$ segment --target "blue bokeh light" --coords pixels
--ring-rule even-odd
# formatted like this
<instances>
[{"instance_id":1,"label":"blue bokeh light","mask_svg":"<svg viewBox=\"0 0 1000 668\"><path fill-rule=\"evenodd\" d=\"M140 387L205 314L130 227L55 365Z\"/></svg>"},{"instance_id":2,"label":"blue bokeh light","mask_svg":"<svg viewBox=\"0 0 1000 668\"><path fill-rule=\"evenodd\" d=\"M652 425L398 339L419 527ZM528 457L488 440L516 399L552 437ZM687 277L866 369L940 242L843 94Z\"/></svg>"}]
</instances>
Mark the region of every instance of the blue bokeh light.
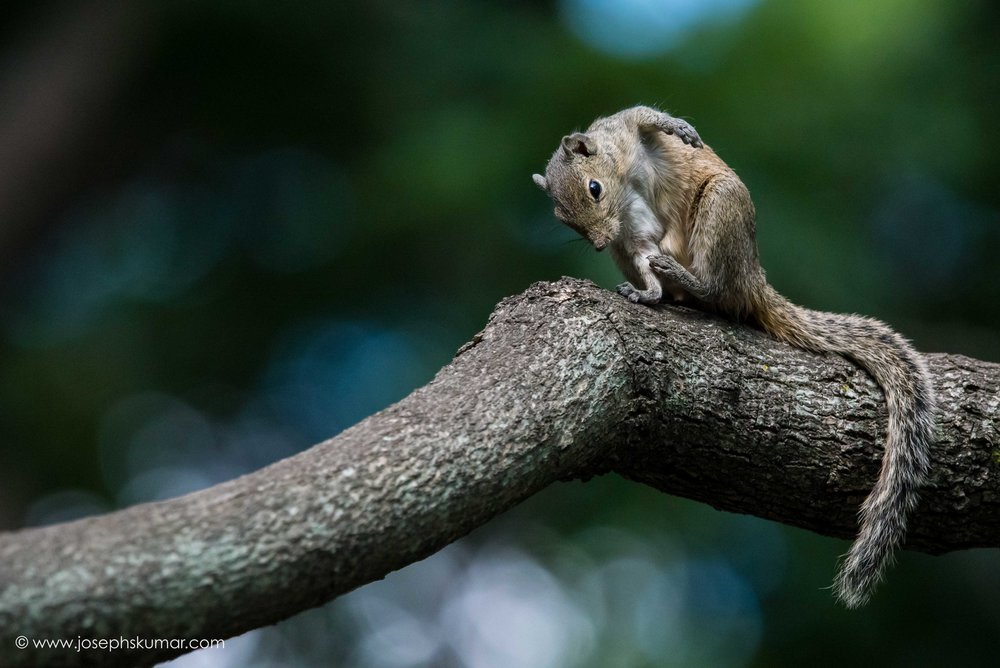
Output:
<instances>
[{"instance_id":1,"label":"blue bokeh light","mask_svg":"<svg viewBox=\"0 0 1000 668\"><path fill-rule=\"evenodd\" d=\"M379 328L371 323L332 321L304 322L290 328L279 341L265 375L263 393L281 418L312 441L328 438L397 400L430 376L413 344L405 334Z\"/></svg>"},{"instance_id":2,"label":"blue bokeh light","mask_svg":"<svg viewBox=\"0 0 1000 668\"><path fill-rule=\"evenodd\" d=\"M25 297L21 303L0 313L0 325L17 345L32 348L62 345L96 328L109 313L126 304L166 303L194 290L203 279L226 258L242 253L267 272L307 271L333 261L351 235L348 220L352 198L347 178L334 163L319 153L294 146L229 158L219 156L202 167L193 184L170 167L185 159L172 153L190 153L195 149L177 147L113 195L98 197L68 217L21 272Z\"/></svg>"},{"instance_id":3,"label":"blue bokeh light","mask_svg":"<svg viewBox=\"0 0 1000 668\"><path fill-rule=\"evenodd\" d=\"M657 55L672 49L691 31L708 25L739 20L759 0L562 0L562 16L575 34L587 43L611 55L631 59L639 59Z\"/></svg>"}]
</instances>

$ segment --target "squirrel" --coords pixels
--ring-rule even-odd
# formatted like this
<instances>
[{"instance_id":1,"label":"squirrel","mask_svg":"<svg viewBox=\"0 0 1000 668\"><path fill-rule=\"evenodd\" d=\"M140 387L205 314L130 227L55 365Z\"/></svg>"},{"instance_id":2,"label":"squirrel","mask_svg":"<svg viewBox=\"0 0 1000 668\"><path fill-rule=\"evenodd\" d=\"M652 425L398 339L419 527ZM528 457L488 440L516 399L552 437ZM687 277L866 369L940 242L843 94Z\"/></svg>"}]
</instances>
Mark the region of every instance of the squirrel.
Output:
<instances>
[{"instance_id":1,"label":"squirrel","mask_svg":"<svg viewBox=\"0 0 1000 668\"><path fill-rule=\"evenodd\" d=\"M888 428L879 478L859 510L859 534L843 560L833 586L836 597L850 609L866 604L905 535L907 516L914 509L929 468L929 449L934 432L935 396L927 366L906 339L880 321L860 316L820 312L793 305L768 283L759 261L755 235L755 209L748 190L732 169L709 148L690 124L651 107L637 106L594 121L586 131L566 135L546 166L545 175L533 174L533 180L555 203L554 215L600 250L606 248L627 280L616 290L633 303L654 304L667 296L677 301L690 301L735 320L755 324L774 338L810 352L842 354L862 367L882 388L888 407Z\"/></svg>"}]
</instances>

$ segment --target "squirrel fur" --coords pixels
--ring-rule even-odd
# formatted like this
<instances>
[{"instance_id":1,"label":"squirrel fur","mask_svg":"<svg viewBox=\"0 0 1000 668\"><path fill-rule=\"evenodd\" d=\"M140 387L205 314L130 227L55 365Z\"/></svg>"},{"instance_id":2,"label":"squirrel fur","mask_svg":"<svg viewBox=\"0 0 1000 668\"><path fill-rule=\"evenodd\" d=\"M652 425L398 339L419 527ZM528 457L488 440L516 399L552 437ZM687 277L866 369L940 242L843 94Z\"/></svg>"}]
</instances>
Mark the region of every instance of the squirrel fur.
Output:
<instances>
[{"instance_id":1,"label":"squirrel fur","mask_svg":"<svg viewBox=\"0 0 1000 668\"><path fill-rule=\"evenodd\" d=\"M637 106L594 121L586 131L565 136L549 162L544 175L534 174L533 181L553 198L556 217L582 235L598 250L607 249L628 282L620 284L617 291L633 302L655 304L666 296L676 301L691 301L736 320L753 323L777 339L811 352L840 354L854 361L870 374L883 390L890 413L880 476L859 511L859 534L843 560L834 584L835 595L848 607L858 607L868 600L905 535L907 517L915 507L929 468L928 451L933 437L935 404L932 382L922 359L905 339L882 322L866 317L825 313L792 305L768 283L760 263L755 235L755 210L748 190L731 168L703 143L694 128L685 121L649 107Z\"/></svg>"}]
</instances>

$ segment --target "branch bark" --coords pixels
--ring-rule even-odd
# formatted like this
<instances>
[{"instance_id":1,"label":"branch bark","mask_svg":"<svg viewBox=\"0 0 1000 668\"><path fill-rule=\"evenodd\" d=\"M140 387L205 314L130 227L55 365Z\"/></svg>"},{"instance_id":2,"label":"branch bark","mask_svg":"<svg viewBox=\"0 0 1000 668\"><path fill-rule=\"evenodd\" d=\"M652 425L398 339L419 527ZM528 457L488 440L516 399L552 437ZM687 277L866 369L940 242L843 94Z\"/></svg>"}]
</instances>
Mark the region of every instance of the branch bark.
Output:
<instances>
[{"instance_id":1,"label":"branch bark","mask_svg":"<svg viewBox=\"0 0 1000 668\"><path fill-rule=\"evenodd\" d=\"M555 481L612 472L726 510L757 515L832 536L853 537L857 509L876 477L886 416L880 391L864 373L840 357L811 355L776 342L754 330L685 308L636 306L588 282L566 279L538 285L499 304L486 326L428 385L330 440L252 474L190 495L69 523L0 535L0 660L1 665L148 665L183 652L177 648L107 652L17 650L14 638L223 638L284 619L429 555ZM1000 366L955 355L927 355L940 398L939 437L933 452L932 479L910 529L908 547L933 553L1000 544Z\"/></svg>"}]
</instances>

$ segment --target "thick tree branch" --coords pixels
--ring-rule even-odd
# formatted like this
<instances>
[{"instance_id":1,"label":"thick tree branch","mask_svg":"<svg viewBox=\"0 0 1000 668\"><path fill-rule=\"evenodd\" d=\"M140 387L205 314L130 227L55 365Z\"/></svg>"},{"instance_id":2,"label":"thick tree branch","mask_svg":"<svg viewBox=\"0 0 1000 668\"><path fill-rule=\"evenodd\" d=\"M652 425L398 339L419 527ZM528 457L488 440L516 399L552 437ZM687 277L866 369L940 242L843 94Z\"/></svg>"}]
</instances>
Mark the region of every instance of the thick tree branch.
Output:
<instances>
[{"instance_id":1,"label":"thick tree branch","mask_svg":"<svg viewBox=\"0 0 1000 668\"><path fill-rule=\"evenodd\" d=\"M728 510L758 515L834 536L852 536L857 508L876 476L885 421L881 393L865 374L841 358L810 355L777 343L757 331L686 309L634 305L587 282L567 279L538 285L498 306L486 328L429 384L329 441L254 473L195 494L60 525L0 535L0 665L145 665L181 653L174 648L142 653L17 650L13 638L225 638L310 608L428 555L557 480L612 472ZM950 355L929 355L941 403L940 436L933 453L933 479L911 528L909 547L935 553L968 547L1000 545L1000 366Z\"/></svg>"}]
</instances>

